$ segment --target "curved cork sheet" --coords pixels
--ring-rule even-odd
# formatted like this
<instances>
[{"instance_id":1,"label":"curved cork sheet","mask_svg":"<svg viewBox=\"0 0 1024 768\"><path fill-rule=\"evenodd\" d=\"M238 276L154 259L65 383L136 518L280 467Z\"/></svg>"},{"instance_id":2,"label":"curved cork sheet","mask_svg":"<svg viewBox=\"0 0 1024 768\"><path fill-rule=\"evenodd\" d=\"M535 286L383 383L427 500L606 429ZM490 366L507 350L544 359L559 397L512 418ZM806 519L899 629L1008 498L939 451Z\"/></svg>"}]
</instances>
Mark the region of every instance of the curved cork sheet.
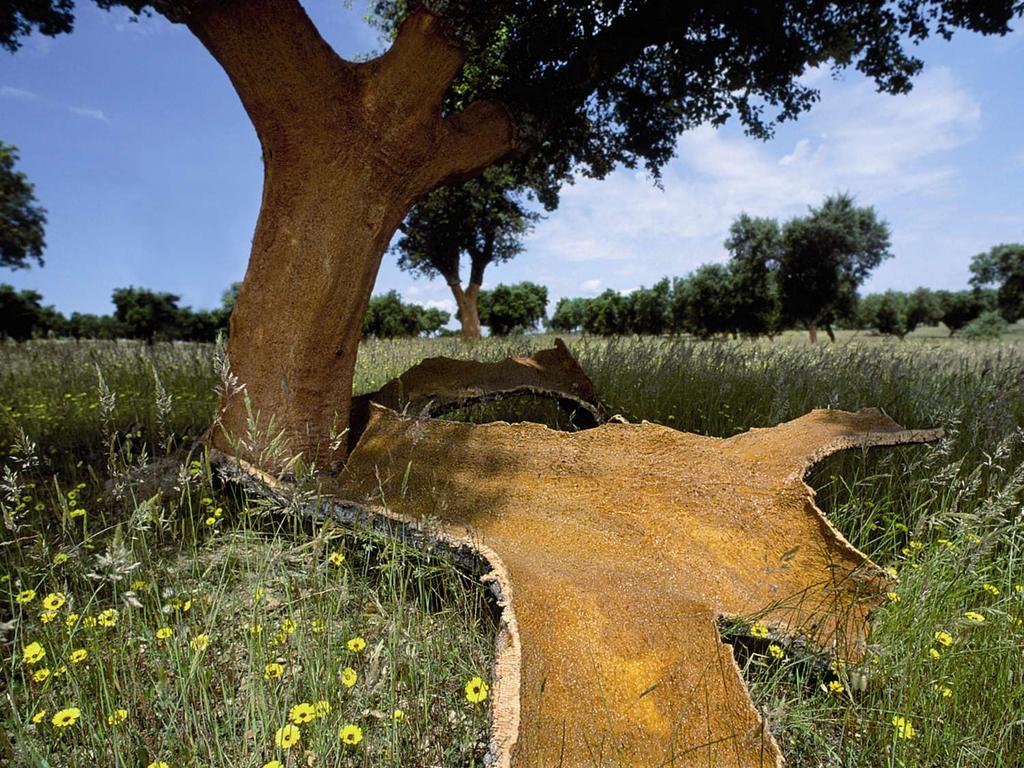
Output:
<instances>
[{"instance_id":1,"label":"curved cork sheet","mask_svg":"<svg viewBox=\"0 0 1024 768\"><path fill-rule=\"evenodd\" d=\"M758 614L778 634L802 637L810 646L855 657L866 642L868 612L882 601L886 577L834 529L815 506L802 474L816 461L838 449L936 440L940 430L905 430L874 408L854 413L819 410L775 428L759 429L728 439L704 437L650 424L610 424L577 433L556 432L535 424L476 424L408 419L374 405L364 434L340 481L339 494L388 509L384 514L412 525L430 519L432 540L455 542L484 554L506 606L493 682L491 764L504 768L620 766L780 766L782 754L752 703L728 645L720 641L717 618Z\"/></svg>"},{"instance_id":2,"label":"curved cork sheet","mask_svg":"<svg viewBox=\"0 0 1024 768\"><path fill-rule=\"evenodd\" d=\"M350 448L354 447L368 422L372 403L422 418L438 416L475 404L517 395L532 395L555 399L568 412L575 412L577 424L585 428L605 422L605 416L591 381L561 339L556 339L554 348L542 350L529 357L510 358L491 363L440 357L428 358L387 383L377 391L353 398L350 426Z\"/></svg>"}]
</instances>

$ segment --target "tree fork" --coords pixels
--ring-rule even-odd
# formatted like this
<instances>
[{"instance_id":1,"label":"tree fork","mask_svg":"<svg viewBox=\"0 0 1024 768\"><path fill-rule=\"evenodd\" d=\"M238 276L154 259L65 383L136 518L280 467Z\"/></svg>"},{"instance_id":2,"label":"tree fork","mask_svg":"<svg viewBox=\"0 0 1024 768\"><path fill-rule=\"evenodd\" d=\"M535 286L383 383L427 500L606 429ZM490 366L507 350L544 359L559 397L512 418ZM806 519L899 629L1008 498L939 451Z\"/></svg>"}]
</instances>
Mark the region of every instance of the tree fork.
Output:
<instances>
[{"instance_id":1,"label":"tree fork","mask_svg":"<svg viewBox=\"0 0 1024 768\"><path fill-rule=\"evenodd\" d=\"M446 118L440 110L444 97L466 54L448 35L440 18L422 9L406 18L391 49L379 58L358 65L341 59L323 40L296 0L230 0L202 5L189 16L188 25L228 73L255 128L263 149L264 191L249 263L230 322L228 353L231 371L245 391L224 393L211 438L214 446L277 470L283 459L298 455L321 466L335 466L346 457L345 440L335 440L348 426L354 368L363 319L385 248L407 212L418 199L442 183L470 178L515 149L515 129L510 113L501 103L482 101ZM267 441L279 432L285 438L274 458L268 457L249 430L247 398Z\"/></svg>"}]
</instances>

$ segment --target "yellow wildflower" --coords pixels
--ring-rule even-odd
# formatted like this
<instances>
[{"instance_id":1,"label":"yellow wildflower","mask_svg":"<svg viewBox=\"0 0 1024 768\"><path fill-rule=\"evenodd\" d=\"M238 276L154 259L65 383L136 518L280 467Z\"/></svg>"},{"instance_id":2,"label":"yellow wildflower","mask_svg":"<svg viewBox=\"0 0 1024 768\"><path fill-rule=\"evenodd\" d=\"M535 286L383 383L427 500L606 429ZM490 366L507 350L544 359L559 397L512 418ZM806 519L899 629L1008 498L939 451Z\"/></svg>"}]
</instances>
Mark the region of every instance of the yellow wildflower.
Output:
<instances>
[{"instance_id":1,"label":"yellow wildflower","mask_svg":"<svg viewBox=\"0 0 1024 768\"><path fill-rule=\"evenodd\" d=\"M173 628L165 626L157 629L156 633L156 637L161 640L170 639L173 635Z\"/></svg>"},{"instance_id":2,"label":"yellow wildflower","mask_svg":"<svg viewBox=\"0 0 1024 768\"><path fill-rule=\"evenodd\" d=\"M289 719L298 726L312 720L316 717L316 708L311 704L303 702L292 706L289 712Z\"/></svg>"},{"instance_id":3,"label":"yellow wildflower","mask_svg":"<svg viewBox=\"0 0 1024 768\"><path fill-rule=\"evenodd\" d=\"M46 653L45 649L37 642L33 642L23 648L23 659L24 663L31 665L40 661L45 657Z\"/></svg>"},{"instance_id":4,"label":"yellow wildflower","mask_svg":"<svg viewBox=\"0 0 1024 768\"><path fill-rule=\"evenodd\" d=\"M100 613L97 621L100 626L107 627L112 627L116 626L118 618L118 613L117 609L109 608Z\"/></svg>"},{"instance_id":5,"label":"yellow wildflower","mask_svg":"<svg viewBox=\"0 0 1024 768\"><path fill-rule=\"evenodd\" d=\"M82 508L76 508L69 511L69 517L73 519L85 516L86 514L86 510Z\"/></svg>"},{"instance_id":6,"label":"yellow wildflower","mask_svg":"<svg viewBox=\"0 0 1024 768\"><path fill-rule=\"evenodd\" d=\"M828 686L828 692L837 695L841 694L845 691L845 687L840 681L836 680L831 680Z\"/></svg>"},{"instance_id":7,"label":"yellow wildflower","mask_svg":"<svg viewBox=\"0 0 1024 768\"><path fill-rule=\"evenodd\" d=\"M330 714L331 710L331 706L329 702L325 700L319 700L315 705L316 717L323 718Z\"/></svg>"},{"instance_id":8,"label":"yellow wildflower","mask_svg":"<svg viewBox=\"0 0 1024 768\"><path fill-rule=\"evenodd\" d=\"M353 724L346 724L339 730L339 737L343 744L354 746L359 744L363 737L362 731L360 727Z\"/></svg>"},{"instance_id":9,"label":"yellow wildflower","mask_svg":"<svg viewBox=\"0 0 1024 768\"><path fill-rule=\"evenodd\" d=\"M314 634L322 634L325 628L324 621L315 619L311 621L311 632Z\"/></svg>"},{"instance_id":10,"label":"yellow wildflower","mask_svg":"<svg viewBox=\"0 0 1024 768\"><path fill-rule=\"evenodd\" d=\"M952 698L953 692L951 688L947 686L943 685L936 685L935 688L943 698Z\"/></svg>"},{"instance_id":11,"label":"yellow wildflower","mask_svg":"<svg viewBox=\"0 0 1024 768\"><path fill-rule=\"evenodd\" d=\"M39 725L45 718L46 714L46 710L41 710L31 717L32 724Z\"/></svg>"},{"instance_id":12,"label":"yellow wildflower","mask_svg":"<svg viewBox=\"0 0 1024 768\"><path fill-rule=\"evenodd\" d=\"M330 563L335 566L339 566L345 561L345 557L343 553L336 551L330 553L329 558Z\"/></svg>"},{"instance_id":13,"label":"yellow wildflower","mask_svg":"<svg viewBox=\"0 0 1024 768\"><path fill-rule=\"evenodd\" d=\"M897 603L901 601L901 595L896 592L891 591L887 593L887 599L892 603Z\"/></svg>"},{"instance_id":14,"label":"yellow wildflower","mask_svg":"<svg viewBox=\"0 0 1024 768\"><path fill-rule=\"evenodd\" d=\"M82 619L82 623L83 627L88 628L93 628L97 625L97 621L96 617L87 616Z\"/></svg>"},{"instance_id":15,"label":"yellow wildflower","mask_svg":"<svg viewBox=\"0 0 1024 768\"><path fill-rule=\"evenodd\" d=\"M301 735L299 728L291 724L287 724L276 731L275 740L276 745L284 749L289 749L300 741Z\"/></svg>"},{"instance_id":16,"label":"yellow wildflower","mask_svg":"<svg viewBox=\"0 0 1024 768\"><path fill-rule=\"evenodd\" d=\"M51 673L48 668L43 668L36 671L33 675L33 680L38 683L41 683L48 679Z\"/></svg>"},{"instance_id":17,"label":"yellow wildflower","mask_svg":"<svg viewBox=\"0 0 1024 768\"><path fill-rule=\"evenodd\" d=\"M472 703L480 703L487 699L489 688L487 684L479 677L473 677L465 686L465 694L468 701Z\"/></svg>"},{"instance_id":18,"label":"yellow wildflower","mask_svg":"<svg viewBox=\"0 0 1024 768\"><path fill-rule=\"evenodd\" d=\"M771 656L775 659L782 659L785 655L784 651L782 647L774 643L769 645L768 649Z\"/></svg>"},{"instance_id":19,"label":"yellow wildflower","mask_svg":"<svg viewBox=\"0 0 1024 768\"><path fill-rule=\"evenodd\" d=\"M892 720L892 724L896 729L896 736L901 739L910 740L916 736L916 732L911 722L902 716L893 716Z\"/></svg>"},{"instance_id":20,"label":"yellow wildflower","mask_svg":"<svg viewBox=\"0 0 1024 768\"><path fill-rule=\"evenodd\" d=\"M43 600L43 607L49 611L56 611L64 605L66 601L66 597L63 593L55 592L47 595Z\"/></svg>"},{"instance_id":21,"label":"yellow wildflower","mask_svg":"<svg viewBox=\"0 0 1024 768\"><path fill-rule=\"evenodd\" d=\"M287 634L291 634L295 632L296 628L296 623L292 619L288 618L282 621L281 626L281 631Z\"/></svg>"},{"instance_id":22,"label":"yellow wildflower","mask_svg":"<svg viewBox=\"0 0 1024 768\"><path fill-rule=\"evenodd\" d=\"M168 762L162 761L153 761L147 765L147 768L169 768Z\"/></svg>"},{"instance_id":23,"label":"yellow wildflower","mask_svg":"<svg viewBox=\"0 0 1024 768\"><path fill-rule=\"evenodd\" d=\"M128 714L127 709L117 709L112 714L107 717L107 723L112 726L120 724L127 720Z\"/></svg>"},{"instance_id":24,"label":"yellow wildflower","mask_svg":"<svg viewBox=\"0 0 1024 768\"><path fill-rule=\"evenodd\" d=\"M33 601L37 595L34 589L27 589L18 593L15 599L18 604L27 604Z\"/></svg>"},{"instance_id":25,"label":"yellow wildflower","mask_svg":"<svg viewBox=\"0 0 1024 768\"><path fill-rule=\"evenodd\" d=\"M249 626L248 630L249 630L250 634L257 635L257 636L262 633L263 629L262 625L258 624L254 624Z\"/></svg>"},{"instance_id":26,"label":"yellow wildflower","mask_svg":"<svg viewBox=\"0 0 1024 768\"><path fill-rule=\"evenodd\" d=\"M69 613L65 619L65 623L66 627L71 628L75 625L79 618L79 614L75 613Z\"/></svg>"},{"instance_id":27,"label":"yellow wildflower","mask_svg":"<svg viewBox=\"0 0 1024 768\"><path fill-rule=\"evenodd\" d=\"M366 641L360 637L354 637L347 642L347 647L349 651L357 653L363 650L366 645Z\"/></svg>"},{"instance_id":28,"label":"yellow wildflower","mask_svg":"<svg viewBox=\"0 0 1024 768\"><path fill-rule=\"evenodd\" d=\"M272 663L268 663L265 667L265 671L264 676L266 680L270 680L279 678L283 675L284 669L283 665L279 663L274 662Z\"/></svg>"},{"instance_id":29,"label":"yellow wildflower","mask_svg":"<svg viewBox=\"0 0 1024 768\"><path fill-rule=\"evenodd\" d=\"M933 647L929 649L929 655L932 660L939 660L941 656L940 652L935 648Z\"/></svg>"},{"instance_id":30,"label":"yellow wildflower","mask_svg":"<svg viewBox=\"0 0 1024 768\"><path fill-rule=\"evenodd\" d=\"M953 637L947 632L941 630L935 632L934 637L937 642L942 645L948 647L952 645L953 641Z\"/></svg>"},{"instance_id":31,"label":"yellow wildflower","mask_svg":"<svg viewBox=\"0 0 1024 768\"><path fill-rule=\"evenodd\" d=\"M972 611L964 612L964 618L973 623L981 624L986 621L985 617L981 614L977 612Z\"/></svg>"},{"instance_id":32,"label":"yellow wildflower","mask_svg":"<svg viewBox=\"0 0 1024 768\"><path fill-rule=\"evenodd\" d=\"M750 627L750 633L753 637L760 638L768 638L768 629L766 625L760 622L757 622Z\"/></svg>"},{"instance_id":33,"label":"yellow wildflower","mask_svg":"<svg viewBox=\"0 0 1024 768\"><path fill-rule=\"evenodd\" d=\"M72 651L70 655L70 660L73 664L77 664L85 660L88 656L88 650L81 648Z\"/></svg>"},{"instance_id":34,"label":"yellow wildflower","mask_svg":"<svg viewBox=\"0 0 1024 768\"><path fill-rule=\"evenodd\" d=\"M985 591L995 596L999 596L1000 592L998 588L991 584L986 583L981 586Z\"/></svg>"},{"instance_id":35,"label":"yellow wildflower","mask_svg":"<svg viewBox=\"0 0 1024 768\"><path fill-rule=\"evenodd\" d=\"M262 587L255 589L254 596L254 600L258 601L262 599L265 595L265 591Z\"/></svg>"},{"instance_id":36,"label":"yellow wildflower","mask_svg":"<svg viewBox=\"0 0 1024 768\"><path fill-rule=\"evenodd\" d=\"M350 688L357 682L357 674L355 670L350 667L345 667L341 673L341 680L346 687Z\"/></svg>"},{"instance_id":37,"label":"yellow wildflower","mask_svg":"<svg viewBox=\"0 0 1024 768\"><path fill-rule=\"evenodd\" d=\"M67 666L62 664L55 668L53 673L55 677L60 677L67 673Z\"/></svg>"},{"instance_id":38,"label":"yellow wildflower","mask_svg":"<svg viewBox=\"0 0 1024 768\"><path fill-rule=\"evenodd\" d=\"M66 562L69 558L67 554L63 553L59 553L53 557L53 565L60 565Z\"/></svg>"},{"instance_id":39,"label":"yellow wildflower","mask_svg":"<svg viewBox=\"0 0 1024 768\"><path fill-rule=\"evenodd\" d=\"M39 617L42 624L47 624L53 621L57 617L57 612L51 610L42 612Z\"/></svg>"},{"instance_id":40,"label":"yellow wildflower","mask_svg":"<svg viewBox=\"0 0 1024 768\"><path fill-rule=\"evenodd\" d=\"M206 650L209 644L209 638L207 634L203 633L195 636L190 642L190 646L194 652L202 652Z\"/></svg>"},{"instance_id":41,"label":"yellow wildflower","mask_svg":"<svg viewBox=\"0 0 1024 768\"><path fill-rule=\"evenodd\" d=\"M402 709L395 709L392 717L395 722L400 722L404 720L405 714Z\"/></svg>"},{"instance_id":42,"label":"yellow wildflower","mask_svg":"<svg viewBox=\"0 0 1024 768\"><path fill-rule=\"evenodd\" d=\"M81 715L80 709L76 707L71 707L59 711L52 717L51 721L54 726L63 728L75 724Z\"/></svg>"},{"instance_id":43,"label":"yellow wildflower","mask_svg":"<svg viewBox=\"0 0 1024 768\"><path fill-rule=\"evenodd\" d=\"M284 768L284 765L278 760L274 759L265 763L261 768Z\"/></svg>"}]
</instances>

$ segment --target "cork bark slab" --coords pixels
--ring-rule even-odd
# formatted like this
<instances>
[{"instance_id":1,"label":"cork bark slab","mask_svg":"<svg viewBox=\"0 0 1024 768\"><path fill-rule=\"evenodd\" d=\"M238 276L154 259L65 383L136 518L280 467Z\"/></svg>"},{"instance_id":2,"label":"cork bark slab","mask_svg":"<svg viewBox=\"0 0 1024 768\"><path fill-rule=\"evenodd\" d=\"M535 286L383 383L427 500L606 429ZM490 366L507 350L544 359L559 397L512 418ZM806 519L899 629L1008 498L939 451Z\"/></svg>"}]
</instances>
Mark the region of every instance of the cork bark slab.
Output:
<instances>
[{"instance_id":1,"label":"cork bark slab","mask_svg":"<svg viewBox=\"0 0 1024 768\"><path fill-rule=\"evenodd\" d=\"M592 427L605 421L604 413L590 380L561 339L556 339L554 348L542 350L529 357L510 358L491 363L440 357L428 358L387 383L377 391L353 398L350 426L350 447L354 447L369 419L372 402L394 410L423 418L442 415L478 403L519 395L541 396L555 399L567 411L575 414L575 422L582 427Z\"/></svg>"},{"instance_id":2,"label":"cork bark slab","mask_svg":"<svg viewBox=\"0 0 1024 768\"><path fill-rule=\"evenodd\" d=\"M576 433L557 432L535 424L476 424L410 419L372 405L367 427L339 482L342 497L375 505L397 520L428 521L437 538L468 545L487 558L506 608L492 690L492 761L499 766L637 766L778 766L783 757L752 704L728 646L719 640L717 618L758 614L778 634L799 635L811 646L854 657L867 639L869 613L885 592L885 576L835 530L816 507L803 475L814 462L839 449L936 440L939 430L905 430L876 409L849 412L818 410L791 422L725 439L688 434L651 424L609 424Z\"/></svg>"}]
</instances>

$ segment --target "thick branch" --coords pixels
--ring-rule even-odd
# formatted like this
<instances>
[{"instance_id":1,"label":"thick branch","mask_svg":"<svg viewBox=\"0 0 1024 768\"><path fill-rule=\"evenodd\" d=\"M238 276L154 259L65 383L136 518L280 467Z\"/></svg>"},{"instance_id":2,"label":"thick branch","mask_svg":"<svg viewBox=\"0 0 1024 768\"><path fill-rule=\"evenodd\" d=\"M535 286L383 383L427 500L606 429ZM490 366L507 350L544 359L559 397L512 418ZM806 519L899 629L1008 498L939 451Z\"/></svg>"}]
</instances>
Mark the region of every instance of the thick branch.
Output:
<instances>
[{"instance_id":1,"label":"thick branch","mask_svg":"<svg viewBox=\"0 0 1024 768\"><path fill-rule=\"evenodd\" d=\"M442 125L444 134L432 166L438 185L468 180L513 152L516 144L516 133L513 118L507 107L499 101L483 100L473 103L464 110L445 119Z\"/></svg>"},{"instance_id":2,"label":"thick branch","mask_svg":"<svg viewBox=\"0 0 1024 768\"><path fill-rule=\"evenodd\" d=\"M211 0L200 4L187 18L188 27L222 66L234 86L262 141L281 136L291 127L301 126L305 121L296 116L322 115L326 119L330 105L348 101L356 86L354 65L341 59L324 40L297 0Z\"/></svg>"}]
</instances>

